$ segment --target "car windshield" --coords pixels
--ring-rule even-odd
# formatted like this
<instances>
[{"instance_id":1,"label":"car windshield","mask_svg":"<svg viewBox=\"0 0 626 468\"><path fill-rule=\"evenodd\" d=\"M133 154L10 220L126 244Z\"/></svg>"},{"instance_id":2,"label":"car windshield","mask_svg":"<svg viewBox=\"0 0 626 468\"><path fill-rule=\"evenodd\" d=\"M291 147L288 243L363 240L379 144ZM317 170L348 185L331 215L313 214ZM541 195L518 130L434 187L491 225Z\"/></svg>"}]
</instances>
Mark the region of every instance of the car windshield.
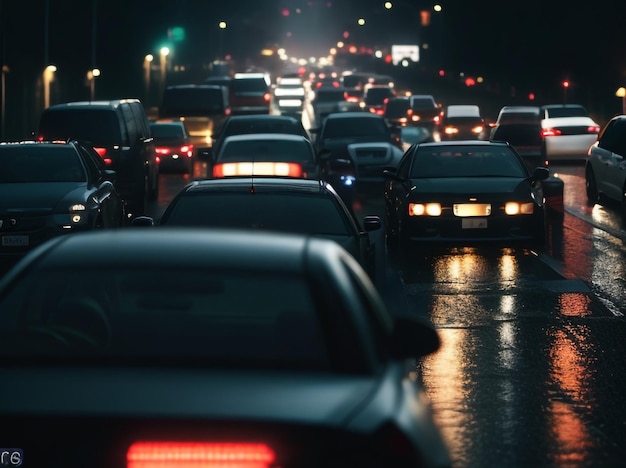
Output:
<instances>
[{"instance_id":1,"label":"car windshield","mask_svg":"<svg viewBox=\"0 0 626 468\"><path fill-rule=\"evenodd\" d=\"M0 146L0 183L30 183L53 182L86 182L86 172L77 152L73 147L65 145L27 146Z\"/></svg>"},{"instance_id":2,"label":"car windshield","mask_svg":"<svg viewBox=\"0 0 626 468\"><path fill-rule=\"evenodd\" d=\"M346 236L355 235L346 218L346 214L340 211L339 206L330 198L317 195L313 196L304 194L288 194L283 192L267 193L257 191L253 194L246 192L240 193L223 191L219 192L187 194L176 201L165 213L161 223L166 225L185 226L204 226L208 227L258 229L299 233L335 236Z\"/></svg>"},{"instance_id":3,"label":"car windshield","mask_svg":"<svg viewBox=\"0 0 626 468\"><path fill-rule=\"evenodd\" d=\"M10 340L19 341L19 345L9 347L3 351L15 356L55 359L55 351L47 350L44 357L34 343L20 340L22 329L51 326L63 326L83 331L95 342L107 346L78 348L63 351L65 357L113 358L122 363L136 359L158 365L169 359L189 360L209 366L287 368L326 370L330 367L328 353L319 322L319 307L305 277L298 275L267 271L262 274L225 268L213 271L175 268L161 270L139 265L125 265L115 269L88 268L64 269L34 273L12 290L4 300L10 312L0 315L0 340L5 344Z\"/></svg>"},{"instance_id":4,"label":"car windshield","mask_svg":"<svg viewBox=\"0 0 626 468\"><path fill-rule=\"evenodd\" d=\"M429 147L425 146L419 147L414 155L411 168L411 178L460 178L483 177L508 177L525 178L526 174L524 165L511 150L505 146L499 147L465 146L452 146Z\"/></svg>"},{"instance_id":5,"label":"car windshield","mask_svg":"<svg viewBox=\"0 0 626 468\"><path fill-rule=\"evenodd\" d=\"M389 138L389 129L383 118L353 118L343 117L345 118L327 119L322 131L322 139L364 137L378 137Z\"/></svg>"},{"instance_id":6,"label":"car windshield","mask_svg":"<svg viewBox=\"0 0 626 468\"><path fill-rule=\"evenodd\" d=\"M315 154L313 149L309 143L305 140L279 140L281 139L265 140L252 139L246 140L231 140L227 139L224 143L216 159L221 162L232 161L256 161L271 162L275 161L282 162L295 161L307 163L313 163L315 160Z\"/></svg>"},{"instance_id":7,"label":"car windshield","mask_svg":"<svg viewBox=\"0 0 626 468\"><path fill-rule=\"evenodd\" d=\"M102 109L90 109L86 110L80 109L64 109L54 110L50 109L42 113L39 128L39 135L45 140L61 140L74 139L85 140L97 145L113 145L122 143L122 136L118 118L114 111Z\"/></svg>"}]
</instances>

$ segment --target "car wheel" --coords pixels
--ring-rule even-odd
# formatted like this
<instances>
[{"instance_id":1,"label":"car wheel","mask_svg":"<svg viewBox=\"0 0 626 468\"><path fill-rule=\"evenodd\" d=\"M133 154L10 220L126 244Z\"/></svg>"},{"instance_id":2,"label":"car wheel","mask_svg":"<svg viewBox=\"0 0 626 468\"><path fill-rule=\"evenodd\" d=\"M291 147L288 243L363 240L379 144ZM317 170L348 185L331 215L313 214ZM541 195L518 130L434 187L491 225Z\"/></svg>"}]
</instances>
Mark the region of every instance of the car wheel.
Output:
<instances>
[{"instance_id":1,"label":"car wheel","mask_svg":"<svg viewBox=\"0 0 626 468\"><path fill-rule=\"evenodd\" d=\"M596 182L594 173L592 168L588 166L585 172L585 182L587 201L588 205L592 206L599 201L599 195Z\"/></svg>"}]
</instances>

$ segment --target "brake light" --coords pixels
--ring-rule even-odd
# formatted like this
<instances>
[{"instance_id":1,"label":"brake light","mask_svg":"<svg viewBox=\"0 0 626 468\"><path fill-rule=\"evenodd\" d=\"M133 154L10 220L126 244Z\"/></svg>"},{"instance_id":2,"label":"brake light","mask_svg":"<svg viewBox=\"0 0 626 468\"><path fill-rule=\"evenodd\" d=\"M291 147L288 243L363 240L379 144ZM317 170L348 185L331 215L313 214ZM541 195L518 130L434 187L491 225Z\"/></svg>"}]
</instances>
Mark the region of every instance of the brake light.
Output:
<instances>
[{"instance_id":1,"label":"brake light","mask_svg":"<svg viewBox=\"0 0 626 468\"><path fill-rule=\"evenodd\" d=\"M476 126L472 128L472 133L476 134L480 134L484 129L484 127L482 126Z\"/></svg>"},{"instance_id":2,"label":"brake light","mask_svg":"<svg viewBox=\"0 0 626 468\"><path fill-rule=\"evenodd\" d=\"M303 178L303 169L301 165L296 163L276 162L235 162L233 163L222 163L216 164L213 168L213 177L217 178L230 177L253 176L270 176Z\"/></svg>"},{"instance_id":3,"label":"brake light","mask_svg":"<svg viewBox=\"0 0 626 468\"><path fill-rule=\"evenodd\" d=\"M188 144L190 145L183 145L180 149L181 154L185 154L189 157L192 157L193 155L193 148L194 148L192 144Z\"/></svg>"},{"instance_id":4,"label":"brake light","mask_svg":"<svg viewBox=\"0 0 626 468\"><path fill-rule=\"evenodd\" d=\"M269 93L265 93L264 96L264 101L266 102L270 102L271 100L271 94Z\"/></svg>"},{"instance_id":5,"label":"brake light","mask_svg":"<svg viewBox=\"0 0 626 468\"><path fill-rule=\"evenodd\" d=\"M166 155L170 153L170 149L165 147L156 147L155 149L156 153L162 155Z\"/></svg>"},{"instance_id":6,"label":"brake light","mask_svg":"<svg viewBox=\"0 0 626 468\"><path fill-rule=\"evenodd\" d=\"M598 126L590 126L587 128L587 132L590 133L599 133L600 129L600 127Z\"/></svg>"},{"instance_id":7,"label":"brake light","mask_svg":"<svg viewBox=\"0 0 626 468\"><path fill-rule=\"evenodd\" d=\"M224 110L224 114L227 116L231 115L231 108L229 107Z\"/></svg>"},{"instance_id":8,"label":"brake light","mask_svg":"<svg viewBox=\"0 0 626 468\"><path fill-rule=\"evenodd\" d=\"M134 442L127 451L127 468L195 468L199 467L214 468L267 468L275 462L275 452L265 444L257 443L214 443L192 442L157 442Z\"/></svg>"},{"instance_id":9,"label":"brake light","mask_svg":"<svg viewBox=\"0 0 626 468\"><path fill-rule=\"evenodd\" d=\"M541 137L556 136L560 135L562 134L561 130L557 129L550 128L546 128L541 130Z\"/></svg>"},{"instance_id":10,"label":"brake light","mask_svg":"<svg viewBox=\"0 0 626 468\"><path fill-rule=\"evenodd\" d=\"M44 141L44 139L43 135L39 135L37 139L39 142Z\"/></svg>"},{"instance_id":11,"label":"brake light","mask_svg":"<svg viewBox=\"0 0 626 468\"><path fill-rule=\"evenodd\" d=\"M106 148L94 147L94 149L98 154L100 157L104 157L106 155L107 151L107 149Z\"/></svg>"}]
</instances>

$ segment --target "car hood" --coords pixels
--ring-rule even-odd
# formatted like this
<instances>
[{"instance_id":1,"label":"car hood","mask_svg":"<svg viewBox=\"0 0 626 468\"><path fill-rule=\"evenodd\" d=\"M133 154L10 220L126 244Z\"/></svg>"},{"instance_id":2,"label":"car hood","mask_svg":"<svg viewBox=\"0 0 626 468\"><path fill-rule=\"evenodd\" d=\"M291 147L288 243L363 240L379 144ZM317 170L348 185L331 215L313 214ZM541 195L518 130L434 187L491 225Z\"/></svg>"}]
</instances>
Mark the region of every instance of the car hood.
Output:
<instances>
[{"instance_id":1,"label":"car hood","mask_svg":"<svg viewBox=\"0 0 626 468\"><path fill-rule=\"evenodd\" d=\"M412 192L421 194L428 193L461 194L475 195L480 194L495 194L514 193L519 192L528 194L529 190L529 186L525 179L506 177L473 177L460 180L457 178L425 178L411 179L411 185L417 188Z\"/></svg>"},{"instance_id":2,"label":"car hood","mask_svg":"<svg viewBox=\"0 0 626 468\"><path fill-rule=\"evenodd\" d=\"M86 183L82 182L46 182L44 183L12 183L0 184L0 212L5 213L9 211L13 212L30 211L40 211L53 210L62 200L73 192L83 193Z\"/></svg>"},{"instance_id":3,"label":"car hood","mask_svg":"<svg viewBox=\"0 0 626 468\"><path fill-rule=\"evenodd\" d=\"M0 412L3 416L72 415L96 416L201 418L205 419L294 422L341 426L374 393L378 382L374 377L344 376L322 373L223 370L160 368L86 368L82 367L40 368L34 367L4 369L3 397L0 402Z\"/></svg>"}]
</instances>

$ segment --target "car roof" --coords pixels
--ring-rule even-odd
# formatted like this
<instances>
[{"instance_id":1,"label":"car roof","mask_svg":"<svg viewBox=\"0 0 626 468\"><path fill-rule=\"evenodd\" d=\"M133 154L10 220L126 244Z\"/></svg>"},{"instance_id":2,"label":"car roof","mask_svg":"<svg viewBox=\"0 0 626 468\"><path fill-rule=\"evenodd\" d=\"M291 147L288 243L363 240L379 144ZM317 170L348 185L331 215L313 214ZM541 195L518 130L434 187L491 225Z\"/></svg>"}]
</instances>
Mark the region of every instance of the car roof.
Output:
<instances>
[{"instance_id":1,"label":"car roof","mask_svg":"<svg viewBox=\"0 0 626 468\"><path fill-rule=\"evenodd\" d=\"M479 140L452 140L448 141L428 142L419 143L419 147L436 147L459 146L510 146L507 142L501 141Z\"/></svg>"},{"instance_id":2,"label":"car roof","mask_svg":"<svg viewBox=\"0 0 626 468\"><path fill-rule=\"evenodd\" d=\"M291 116L283 115L261 114L251 114L249 115L233 115L229 116L227 122L230 121L274 121L300 123L297 119Z\"/></svg>"},{"instance_id":3,"label":"car roof","mask_svg":"<svg viewBox=\"0 0 626 468\"><path fill-rule=\"evenodd\" d=\"M4 141L0 142L0 148L7 147L15 148L16 147L29 147L33 146L42 147L47 147L70 146L76 148L77 141L73 140L66 141L60 140L46 140L42 141L30 140L24 140L20 141Z\"/></svg>"},{"instance_id":4,"label":"car roof","mask_svg":"<svg viewBox=\"0 0 626 468\"><path fill-rule=\"evenodd\" d=\"M56 104L51 106L43 111L52 110L72 109L81 108L114 108L118 107L122 104L129 103L140 103L139 99L129 99L108 100L96 101L78 101Z\"/></svg>"},{"instance_id":5,"label":"car roof","mask_svg":"<svg viewBox=\"0 0 626 468\"><path fill-rule=\"evenodd\" d=\"M245 134L237 134L229 135L224 138L224 141L239 141L243 140L248 141L276 140L289 141L302 141L306 142L310 144L310 140L306 137L302 135L297 134L283 133L249 133Z\"/></svg>"},{"instance_id":6,"label":"car roof","mask_svg":"<svg viewBox=\"0 0 626 468\"><path fill-rule=\"evenodd\" d=\"M358 111L349 111L347 112L335 112L328 115L325 119L326 123L330 120L345 119L353 118L374 119L385 119L381 116L370 112Z\"/></svg>"},{"instance_id":7,"label":"car roof","mask_svg":"<svg viewBox=\"0 0 626 468\"><path fill-rule=\"evenodd\" d=\"M59 236L32 250L27 257L35 261L39 268L81 268L88 265L117 269L131 268L135 265L150 266L157 268L197 268L208 269L215 268L252 269L256 268L291 273L301 273L306 270L309 256L324 257L320 252L326 252L333 256L341 255L342 248L335 241L297 234L223 229L193 229L162 226L154 229L103 230L75 233L70 236ZM19 274L20 268L15 268L15 274ZM8 274L6 281L11 280Z\"/></svg>"},{"instance_id":8,"label":"car roof","mask_svg":"<svg viewBox=\"0 0 626 468\"><path fill-rule=\"evenodd\" d=\"M184 188L182 192L194 192L228 190L244 190L249 193L251 188L263 190L266 189L298 193L336 193L330 184L322 180L292 178L288 179L279 178L249 177L243 177L239 178L207 179L193 181Z\"/></svg>"},{"instance_id":9,"label":"car roof","mask_svg":"<svg viewBox=\"0 0 626 468\"><path fill-rule=\"evenodd\" d=\"M446 113L447 117L468 116L476 117L474 116L480 116L480 110L479 106L475 105L449 105L446 109Z\"/></svg>"},{"instance_id":10,"label":"car roof","mask_svg":"<svg viewBox=\"0 0 626 468\"><path fill-rule=\"evenodd\" d=\"M540 106L529 106L513 105L508 106L501 107L500 113L535 113L539 114L540 110Z\"/></svg>"}]
</instances>

